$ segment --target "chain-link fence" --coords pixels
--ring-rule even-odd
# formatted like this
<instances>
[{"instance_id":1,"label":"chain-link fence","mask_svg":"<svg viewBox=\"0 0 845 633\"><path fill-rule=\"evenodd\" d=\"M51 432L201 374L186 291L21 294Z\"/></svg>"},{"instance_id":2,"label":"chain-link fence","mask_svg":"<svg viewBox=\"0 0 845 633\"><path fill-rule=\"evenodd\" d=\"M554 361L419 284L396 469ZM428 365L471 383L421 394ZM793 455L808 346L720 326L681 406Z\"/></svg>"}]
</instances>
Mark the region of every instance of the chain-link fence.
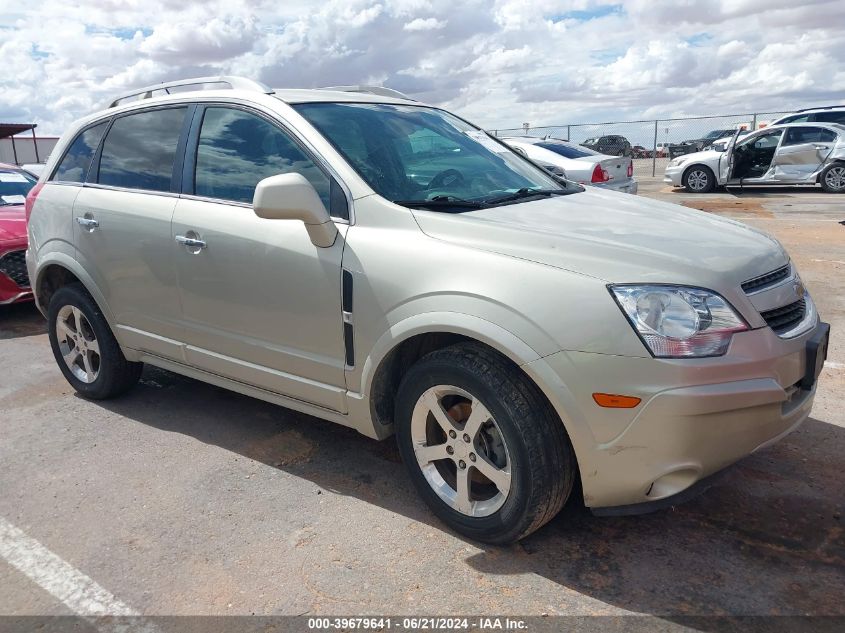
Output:
<instances>
[{"instance_id":1,"label":"chain-link fence","mask_svg":"<svg viewBox=\"0 0 845 633\"><path fill-rule=\"evenodd\" d=\"M534 127L524 125L520 128L496 129L489 131L499 137L514 136L552 137L583 145L604 154L632 156L635 176L655 176L663 173L670 159L683 154L701 150L722 138L732 136L738 126L750 132L763 126L792 111L720 115L699 117L597 123L579 123Z\"/></svg>"}]
</instances>

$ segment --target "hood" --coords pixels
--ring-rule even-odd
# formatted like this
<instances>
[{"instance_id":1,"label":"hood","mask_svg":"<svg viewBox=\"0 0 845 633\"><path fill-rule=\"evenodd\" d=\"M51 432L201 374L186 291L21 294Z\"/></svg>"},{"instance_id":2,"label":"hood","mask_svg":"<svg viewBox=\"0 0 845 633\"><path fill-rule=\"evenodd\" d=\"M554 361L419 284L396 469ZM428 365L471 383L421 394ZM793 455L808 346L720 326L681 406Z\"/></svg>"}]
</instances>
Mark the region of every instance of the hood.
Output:
<instances>
[{"instance_id":1,"label":"hood","mask_svg":"<svg viewBox=\"0 0 845 633\"><path fill-rule=\"evenodd\" d=\"M688 161L693 160L706 163L714 161L718 161L723 154L723 152L712 150L702 150L704 151L693 152L675 157L678 158L683 158L685 163Z\"/></svg>"},{"instance_id":2,"label":"hood","mask_svg":"<svg viewBox=\"0 0 845 633\"><path fill-rule=\"evenodd\" d=\"M776 239L741 223L677 205L597 188L588 187L585 192L456 214L419 210L413 212L423 232L436 239L533 261L616 283L674 283L701 286L720 291L728 284L734 288L744 281L783 266L789 259Z\"/></svg>"},{"instance_id":3,"label":"hood","mask_svg":"<svg viewBox=\"0 0 845 633\"><path fill-rule=\"evenodd\" d=\"M23 205L4 205L0 207L0 242L26 239L27 231L25 209Z\"/></svg>"}]
</instances>

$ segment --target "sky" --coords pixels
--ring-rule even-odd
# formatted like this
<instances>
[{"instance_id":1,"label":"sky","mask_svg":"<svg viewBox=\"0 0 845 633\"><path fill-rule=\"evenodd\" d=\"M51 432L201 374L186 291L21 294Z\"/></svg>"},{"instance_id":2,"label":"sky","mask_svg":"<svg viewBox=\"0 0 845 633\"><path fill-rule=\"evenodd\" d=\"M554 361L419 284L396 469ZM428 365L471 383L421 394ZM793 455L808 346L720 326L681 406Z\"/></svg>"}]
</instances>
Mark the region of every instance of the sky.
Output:
<instances>
[{"instance_id":1,"label":"sky","mask_svg":"<svg viewBox=\"0 0 845 633\"><path fill-rule=\"evenodd\" d=\"M39 135L60 134L71 121L102 108L110 98L149 84L188 77L222 74L246 75L278 88L368 83L384 85L445 108L489 129L573 123L774 110L787 111L814 105L845 102L845 3L841 0L709 0L631 0L623 2L584 0L273 0L206 0L100 0L96 2L0 0L0 91L0 122L37 122Z\"/></svg>"}]
</instances>

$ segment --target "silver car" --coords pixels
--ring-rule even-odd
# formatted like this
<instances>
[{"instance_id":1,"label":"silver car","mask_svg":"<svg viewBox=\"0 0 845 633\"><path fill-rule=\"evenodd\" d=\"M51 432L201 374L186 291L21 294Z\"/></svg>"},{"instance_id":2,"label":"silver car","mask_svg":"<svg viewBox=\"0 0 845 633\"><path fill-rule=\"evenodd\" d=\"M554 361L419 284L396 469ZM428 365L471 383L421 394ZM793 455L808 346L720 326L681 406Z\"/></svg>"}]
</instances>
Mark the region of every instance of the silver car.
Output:
<instances>
[{"instance_id":1,"label":"silver car","mask_svg":"<svg viewBox=\"0 0 845 633\"><path fill-rule=\"evenodd\" d=\"M825 192L845 193L845 126L832 123L791 123L767 127L739 138L743 130L738 130L732 139L724 145L724 151L719 151L722 147L719 143L711 149L678 157L669 162L665 171L664 181L676 187L683 187L694 193L709 193L719 186L774 185L798 185L819 184Z\"/></svg>"},{"instance_id":2,"label":"silver car","mask_svg":"<svg viewBox=\"0 0 845 633\"><path fill-rule=\"evenodd\" d=\"M605 155L557 138L527 137L502 137L503 141L518 151L524 152L526 156L552 173L560 173L561 169L565 177L581 184L586 184L626 193L637 194L638 184L633 175L633 163L631 157Z\"/></svg>"},{"instance_id":3,"label":"silver car","mask_svg":"<svg viewBox=\"0 0 845 633\"><path fill-rule=\"evenodd\" d=\"M380 88L354 87L326 90L275 90L241 77L215 77L148 87L75 124L64 134L26 204L29 223L28 271L58 367L78 394L91 399L115 398L135 385L146 363L354 428L378 440L395 434L404 463L421 496L447 525L472 538L501 544L523 537L548 521L575 495L597 514L639 513L673 504L699 491L724 467L793 431L809 415L830 336L792 262L777 240L741 224L682 207L557 180L506 145L459 117Z\"/></svg>"}]
</instances>

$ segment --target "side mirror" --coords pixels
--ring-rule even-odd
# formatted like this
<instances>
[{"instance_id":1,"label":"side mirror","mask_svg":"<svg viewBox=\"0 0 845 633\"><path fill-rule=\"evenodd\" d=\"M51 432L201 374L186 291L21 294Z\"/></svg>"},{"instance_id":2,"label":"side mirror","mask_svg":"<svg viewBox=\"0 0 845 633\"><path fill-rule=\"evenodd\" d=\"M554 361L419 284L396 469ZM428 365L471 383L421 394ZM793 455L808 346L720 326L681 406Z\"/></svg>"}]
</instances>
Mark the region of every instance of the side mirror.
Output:
<instances>
[{"instance_id":1,"label":"side mirror","mask_svg":"<svg viewBox=\"0 0 845 633\"><path fill-rule=\"evenodd\" d=\"M298 173L288 173L269 177L260 181L256 187L253 199L253 208L256 215L264 219L298 220L303 222L314 245L323 248L330 247L335 241L338 231L315 189L305 177Z\"/></svg>"}]
</instances>

